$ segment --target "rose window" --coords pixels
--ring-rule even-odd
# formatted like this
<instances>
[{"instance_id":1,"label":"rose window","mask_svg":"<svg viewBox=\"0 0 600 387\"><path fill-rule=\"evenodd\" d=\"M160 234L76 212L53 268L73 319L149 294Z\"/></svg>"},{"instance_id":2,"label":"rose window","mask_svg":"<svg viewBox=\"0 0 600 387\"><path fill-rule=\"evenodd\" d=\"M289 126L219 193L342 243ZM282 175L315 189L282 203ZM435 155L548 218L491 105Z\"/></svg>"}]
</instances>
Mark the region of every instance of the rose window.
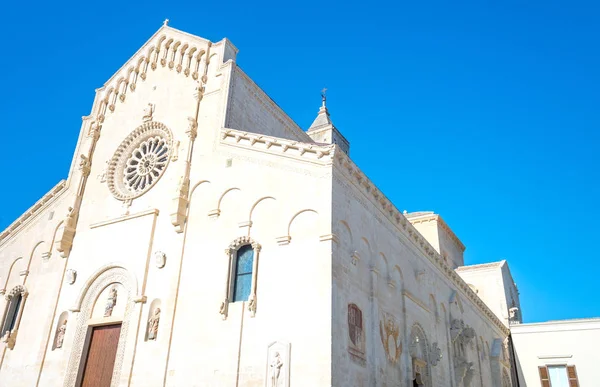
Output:
<instances>
[{"instance_id":1,"label":"rose window","mask_svg":"<svg viewBox=\"0 0 600 387\"><path fill-rule=\"evenodd\" d=\"M139 192L144 190L147 186L151 186L161 175L167 164L169 152L167 141L159 137L154 137L145 141L137 148L133 152L131 156L128 160L125 168L124 179L125 184L134 192Z\"/></svg>"},{"instance_id":2,"label":"rose window","mask_svg":"<svg viewBox=\"0 0 600 387\"><path fill-rule=\"evenodd\" d=\"M169 129L161 123L155 122L147 122L129 135L118 148L109 165L107 177L107 182L111 191L116 198L122 200L128 200L140 196L156 184L163 174L169 162L171 151L171 134Z\"/></svg>"}]
</instances>

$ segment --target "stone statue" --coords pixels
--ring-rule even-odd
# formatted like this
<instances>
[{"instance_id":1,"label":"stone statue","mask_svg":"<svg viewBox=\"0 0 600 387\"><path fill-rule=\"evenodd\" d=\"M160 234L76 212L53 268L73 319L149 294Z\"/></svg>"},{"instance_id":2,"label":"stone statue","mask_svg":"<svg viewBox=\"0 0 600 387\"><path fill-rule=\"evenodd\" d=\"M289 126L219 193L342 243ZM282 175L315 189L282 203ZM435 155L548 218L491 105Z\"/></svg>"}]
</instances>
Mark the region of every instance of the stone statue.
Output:
<instances>
[{"instance_id":1,"label":"stone statue","mask_svg":"<svg viewBox=\"0 0 600 387\"><path fill-rule=\"evenodd\" d=\"M107 302L105 308L104 317L110 317L116 304L117 300L117 289L116 287L112 287L109 292L109 294Z\"/></svg>"},{"instance_id":2,"label":"stone statue","mask_svg":"<svg viewBox=\"0 0 600 387\"><path fill-rule=\"evenodd\" d=\"M55 348L62 348L63 343L66 332L67 320L65 319L58 329L56 335L56 339Z\"/></svg>"},{"instance_id":3,"label":"stone statue","mask_svg":"<svg viewBox=\"0 0 600 387\"><path fill-rule=\"evenodd\" d=\"M282 368L284 364L282 360L279 352L275 352L274 357L269 366L270 368L270 375L271 387L278 387L281 371Z\"/></svg>"},{"instance_id":4,"label":"stone statue","mask_svg":"<svg viewBox=\"0 0 600 387\"><path fill-rule=\"evenodd\" d=\"M519 308L517 307L511 307L509 310L509 320L510 324L518 324L520 323Z\"/></svg>"},{"instance_id":5,"label":"stone statue","mask_svg":"<svg viewBox=\"0 0 600 387\"><path fill-rule=\"evenodd\" d=\"M158 329L160 317L160 312L161 312L160 308L156 308L153 314L150 318L148 322L149 323L148 332L148 340L156 340L157 336Z\"/></svg>"}]
</instances>

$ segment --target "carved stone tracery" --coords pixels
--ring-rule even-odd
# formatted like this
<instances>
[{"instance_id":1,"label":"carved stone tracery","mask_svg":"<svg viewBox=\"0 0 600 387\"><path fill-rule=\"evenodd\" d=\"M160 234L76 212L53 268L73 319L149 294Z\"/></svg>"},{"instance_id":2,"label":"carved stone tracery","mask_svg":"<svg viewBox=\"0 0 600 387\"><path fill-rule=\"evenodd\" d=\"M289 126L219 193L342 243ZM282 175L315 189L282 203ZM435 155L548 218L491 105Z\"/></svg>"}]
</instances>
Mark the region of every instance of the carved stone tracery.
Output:
<instances>
[{"instance_id":1,"label":"carved stone tracery","mask_svg":"<svg viewBox=\"0 0 600 387\"><path fill-rule=\"evenodd\" d=\"M120 145L113 156L108 165L107 176L108 187L115 198L124 201L133 199L142 195L155 185L162 176L168 165L172 148L172 135L170 129L160 122L154 121L147 121L130 133Z\"/></svg>"}]
</instances>

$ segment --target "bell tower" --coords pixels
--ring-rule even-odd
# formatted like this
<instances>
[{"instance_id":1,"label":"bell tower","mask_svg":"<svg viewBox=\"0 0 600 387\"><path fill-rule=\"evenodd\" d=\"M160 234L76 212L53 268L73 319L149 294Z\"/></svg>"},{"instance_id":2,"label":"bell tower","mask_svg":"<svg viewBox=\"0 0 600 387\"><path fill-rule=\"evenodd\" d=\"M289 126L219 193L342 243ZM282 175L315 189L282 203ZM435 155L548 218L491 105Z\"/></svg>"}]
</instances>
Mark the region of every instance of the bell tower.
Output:
<instances>
[{"instance_id":1,"label":"bell tower","mask_svg":"<svg viewBox=\"0 0 600 387\"><path fill-rule=\"evenodd\" d=\"M322 105L320 108L317 116L306 133L317 143L322 144L335 144L339 146L342 151L349 155L349 149L350 145L348 141L333 124L330 118L330 115L326 106L326 89L323 89L321 93L322 101Z\"/></svg>"}]
</instances>

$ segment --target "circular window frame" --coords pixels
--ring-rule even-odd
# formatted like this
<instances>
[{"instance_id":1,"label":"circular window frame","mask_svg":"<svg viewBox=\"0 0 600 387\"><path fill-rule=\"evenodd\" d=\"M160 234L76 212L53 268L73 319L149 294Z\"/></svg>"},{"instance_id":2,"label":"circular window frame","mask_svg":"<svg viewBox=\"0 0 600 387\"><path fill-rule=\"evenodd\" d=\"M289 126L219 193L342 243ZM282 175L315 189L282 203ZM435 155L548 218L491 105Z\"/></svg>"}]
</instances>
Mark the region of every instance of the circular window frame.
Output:
<instances>
[{"instance_id":1,"label":"circular window frame","mask_svg":"<svg viewBox=\"0 0 600 387\"><path fill-rule=\"evenodd\" d=\"M109 189L115 198L122 201L131 200L140 197L157 184L164 174L169 165L173 149L172 132L167 126L160 122L154 121L149 121L139 126L126 137L121 143L115 152L108 165L107 174L107 182ZM123 180L124 173L128 161L131 157L133 152L144 142L153 137L161 137L166 141L167 147L167 160L162 170L156 179L139 191L133 191L127 186Z\"/></svg>"}]
</instances>

